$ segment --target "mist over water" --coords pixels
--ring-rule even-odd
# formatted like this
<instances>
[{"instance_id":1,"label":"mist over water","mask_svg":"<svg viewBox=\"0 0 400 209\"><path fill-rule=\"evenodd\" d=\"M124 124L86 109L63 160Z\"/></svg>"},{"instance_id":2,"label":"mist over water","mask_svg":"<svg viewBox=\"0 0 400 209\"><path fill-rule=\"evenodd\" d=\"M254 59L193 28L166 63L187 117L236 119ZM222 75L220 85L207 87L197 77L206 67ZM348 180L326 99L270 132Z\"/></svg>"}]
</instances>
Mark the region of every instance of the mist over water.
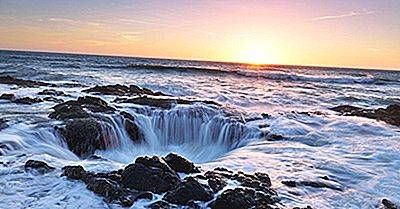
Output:
<instances>
[{"instance_id":1,"label":"mist over water","mask_svg":"<svg viewBox=\"0 0 400 209\"><path fill-rule=\"evenodd\" d=\"M119 118L108 116L113 125L105 127L108 143L107 149L95 151L102 159L81 159L69 150L61 135L52 128L61 122L47 118L56 103L48 101L31 105L21 105L0 99L0 118L6 121L7 126L0 129L0 208L9 208L10 204L18 208L64 207L68 208L85 207L102 208L107 207L118 208L118 205L107 206L100 198L86 189L84 184L66 181L60 178L58 171L41 176L22 172L21 168L27 159L43 160L54 166L80 164L90 171L106 171L118 169L133 161L139 155L165 155L171 152L176 152L199 164L205 169L222 166L236 170L267 172L282 199L281 204L285 207L310 204L315 208L377 208L381 199L385 197L400 205L400 142L400 129L380 121L352 116L340 116L329 108L346 104L368 108L385 107L390 104L400 103L400 72L347 69L318 68L295 66L251 66L240 64L95 56L0 51L0 76L8 75L19 78L49 82L58 86L33 88L0 84L0 93L12 93L20 97L28 96L43 98L38 92L48 88L62 91L67 94L56 98L71 100L87 94L80 91L95 85L121 84L128 85L132 84L184 98L215 101L222 105L221 107L203 104L178 105L171 109L158 109L139 105L114 103L115 96L95 95L102 98L121 111L126 111L133 115L146 140L137 144L131 141ZM322 181L339 190L323 188L304 187L288 188L280 180L314 180ZM267 134L283 135L283 139L271 141L265 139ZM325 175L330 181L321 180Z\"/></svg>"}]
</instances>

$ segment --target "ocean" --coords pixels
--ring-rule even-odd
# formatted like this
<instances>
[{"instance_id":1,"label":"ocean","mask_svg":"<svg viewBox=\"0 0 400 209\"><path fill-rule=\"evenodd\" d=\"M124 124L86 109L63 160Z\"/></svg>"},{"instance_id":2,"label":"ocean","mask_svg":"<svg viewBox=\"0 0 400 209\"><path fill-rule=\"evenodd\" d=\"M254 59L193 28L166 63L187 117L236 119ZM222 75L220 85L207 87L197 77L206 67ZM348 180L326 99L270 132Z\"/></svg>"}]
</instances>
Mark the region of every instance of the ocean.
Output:
<instances>
[{"instance_id":1,"label":"ocean","mask_svg":"<svg viewBox=\"0 0 400 209\"><path fill-rule=\"evenodd\" d=\"M69 150L63 138L54 128L61 122L48 117L58 100L49 100L29 105L0 100L0 158L0 208L121 208L116 204L105 203L103 199L87 189L84 183L60 178L61 169L42 175L24 172L23 166L28 159L44 161L58 168L67 165L82 165L88 171L103 172L119 169L134 161L136 157L146 155L164 155L174 152L186 157L206 170L221 166L236 171L254 172L259 171L268 173L281 200L278 206L288 208L300 205L310 205L314 208L378 208L382 197L400 205L400 128L381 121L362 117L342 115L330 109L340 105L349 105L370 109L383 108L400 102L400 72L393 71L278 65L254 65L213 62L50 53L5 51L0 51L0 76L11 76L15 78L45 82L53 85L33 87L1 83L0 94L7 93L19 97L46 98L38 93L50 88L64 93L53 97L63 101L74 100L81 96L90 95L102 98L115 108L132 114L145 139L142 143L133 143L126 134L120 121L111 117L112 124L109 133L113 140L111 146L94 153L102 159L81 158ZM200 102L177 105L168 109L150 107L136 104L120 103L115 100L123 96L95 94L81 91L97 85L115 85L135 85L182 99L213 102L218 106ZM280 183L285 180L314 181L322 177L330 177L325 183L336 189L311 187L307 186L292 188ZM131 208L144 208L148 201L140 201ZM271 136L280 136L271 141Z\"/></svg>"}]
</instances>

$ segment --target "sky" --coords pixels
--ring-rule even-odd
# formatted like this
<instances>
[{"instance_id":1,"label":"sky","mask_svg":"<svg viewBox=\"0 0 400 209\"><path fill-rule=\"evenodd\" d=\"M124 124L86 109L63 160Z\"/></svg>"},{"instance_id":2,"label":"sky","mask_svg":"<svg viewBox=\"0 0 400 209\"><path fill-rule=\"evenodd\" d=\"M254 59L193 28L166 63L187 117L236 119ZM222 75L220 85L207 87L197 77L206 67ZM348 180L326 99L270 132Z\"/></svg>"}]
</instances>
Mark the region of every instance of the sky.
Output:
<instances>
[{"instance_id":1,"label":"sky","mask_svg":"<svg viewBox=\"0 0 400 209\"><path fill-rule=\"evenodd\" d=\"M155 0L130 1L116 0L79 0L74 1L48 0L0 0L0 49L46 51L150 57L208 60L275 64L336 66L395 69L400 69L400 0L286 0Z\"/></svg>"}]
</instances>

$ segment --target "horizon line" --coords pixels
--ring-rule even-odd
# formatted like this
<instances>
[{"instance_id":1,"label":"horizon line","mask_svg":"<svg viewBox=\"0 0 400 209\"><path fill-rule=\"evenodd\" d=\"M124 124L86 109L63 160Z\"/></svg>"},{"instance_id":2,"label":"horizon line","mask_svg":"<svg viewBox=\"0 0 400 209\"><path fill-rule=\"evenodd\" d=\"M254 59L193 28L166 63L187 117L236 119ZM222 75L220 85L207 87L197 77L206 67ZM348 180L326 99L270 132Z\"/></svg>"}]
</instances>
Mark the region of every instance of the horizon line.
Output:
<instances>
[{"instance_id":1,"label":"horizon line","mask_svg":"<svg viewBox=\"0 0 400 209\"><path fill-rule=\"evenodd\" d=\"M82 52L61 51L45 50L18 49L0 48L0 51L28 52L35 53L47 53L56 54L79 55L94 56L117 57L125 58L154 59L168 60L183 61L206 62L222 63L229 64L237 64L259 66L283 66L294 67L298 66L302 67L321 68L334 68L354 70L364 70L387 71L400 71L400 68L384 68L378 67L378 68L358 66L344 66L330 65L308 64L285 64L271 63L257 64L251 63L230 61L214 60L209 60L200 58L196 58L190 59L191 58L169 57L158 57L154 56L154 57L139 55L115 54L100 53Z\"/></svg>"}]
</instances>

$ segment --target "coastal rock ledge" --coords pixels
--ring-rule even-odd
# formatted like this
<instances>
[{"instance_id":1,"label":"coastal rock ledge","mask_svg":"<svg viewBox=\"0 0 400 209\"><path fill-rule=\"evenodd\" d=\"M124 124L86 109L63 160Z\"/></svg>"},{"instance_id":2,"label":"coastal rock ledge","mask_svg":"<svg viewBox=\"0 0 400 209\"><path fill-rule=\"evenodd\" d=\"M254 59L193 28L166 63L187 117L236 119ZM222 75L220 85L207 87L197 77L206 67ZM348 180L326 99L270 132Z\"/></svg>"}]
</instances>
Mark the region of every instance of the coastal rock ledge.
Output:
<instances>
[{"instance_id":1,"label":"coastal rock ledge","mask_svg":"<svg viewBox=\"0 0 400 209\"><path fill-rule=\"evenodd\" d=\"M131 207L140 199L147 199L148 203L145 207L153 209L168 208L201 208L224 209L228 207L231 209L245 209L249 208L262 209L280 208L275 204L280 201L276 191L271 188L271 181L268 174L259 172L253 173L236 172L220 167L204 172L200 172L200 169L188 160L174 153L171 153L164 157L154 156L147 156L139 157L132 163L121 169L105 173L97 173L86 171L82 166L76 165L63 167L61 176L72 181L82 181L87 185L87 189L104 198L104 201L114 204L118 204L124 207ZM43 162L29 160L26 166L35 169L55 170L53 167Z\"/></svg>"}]
</instances>

